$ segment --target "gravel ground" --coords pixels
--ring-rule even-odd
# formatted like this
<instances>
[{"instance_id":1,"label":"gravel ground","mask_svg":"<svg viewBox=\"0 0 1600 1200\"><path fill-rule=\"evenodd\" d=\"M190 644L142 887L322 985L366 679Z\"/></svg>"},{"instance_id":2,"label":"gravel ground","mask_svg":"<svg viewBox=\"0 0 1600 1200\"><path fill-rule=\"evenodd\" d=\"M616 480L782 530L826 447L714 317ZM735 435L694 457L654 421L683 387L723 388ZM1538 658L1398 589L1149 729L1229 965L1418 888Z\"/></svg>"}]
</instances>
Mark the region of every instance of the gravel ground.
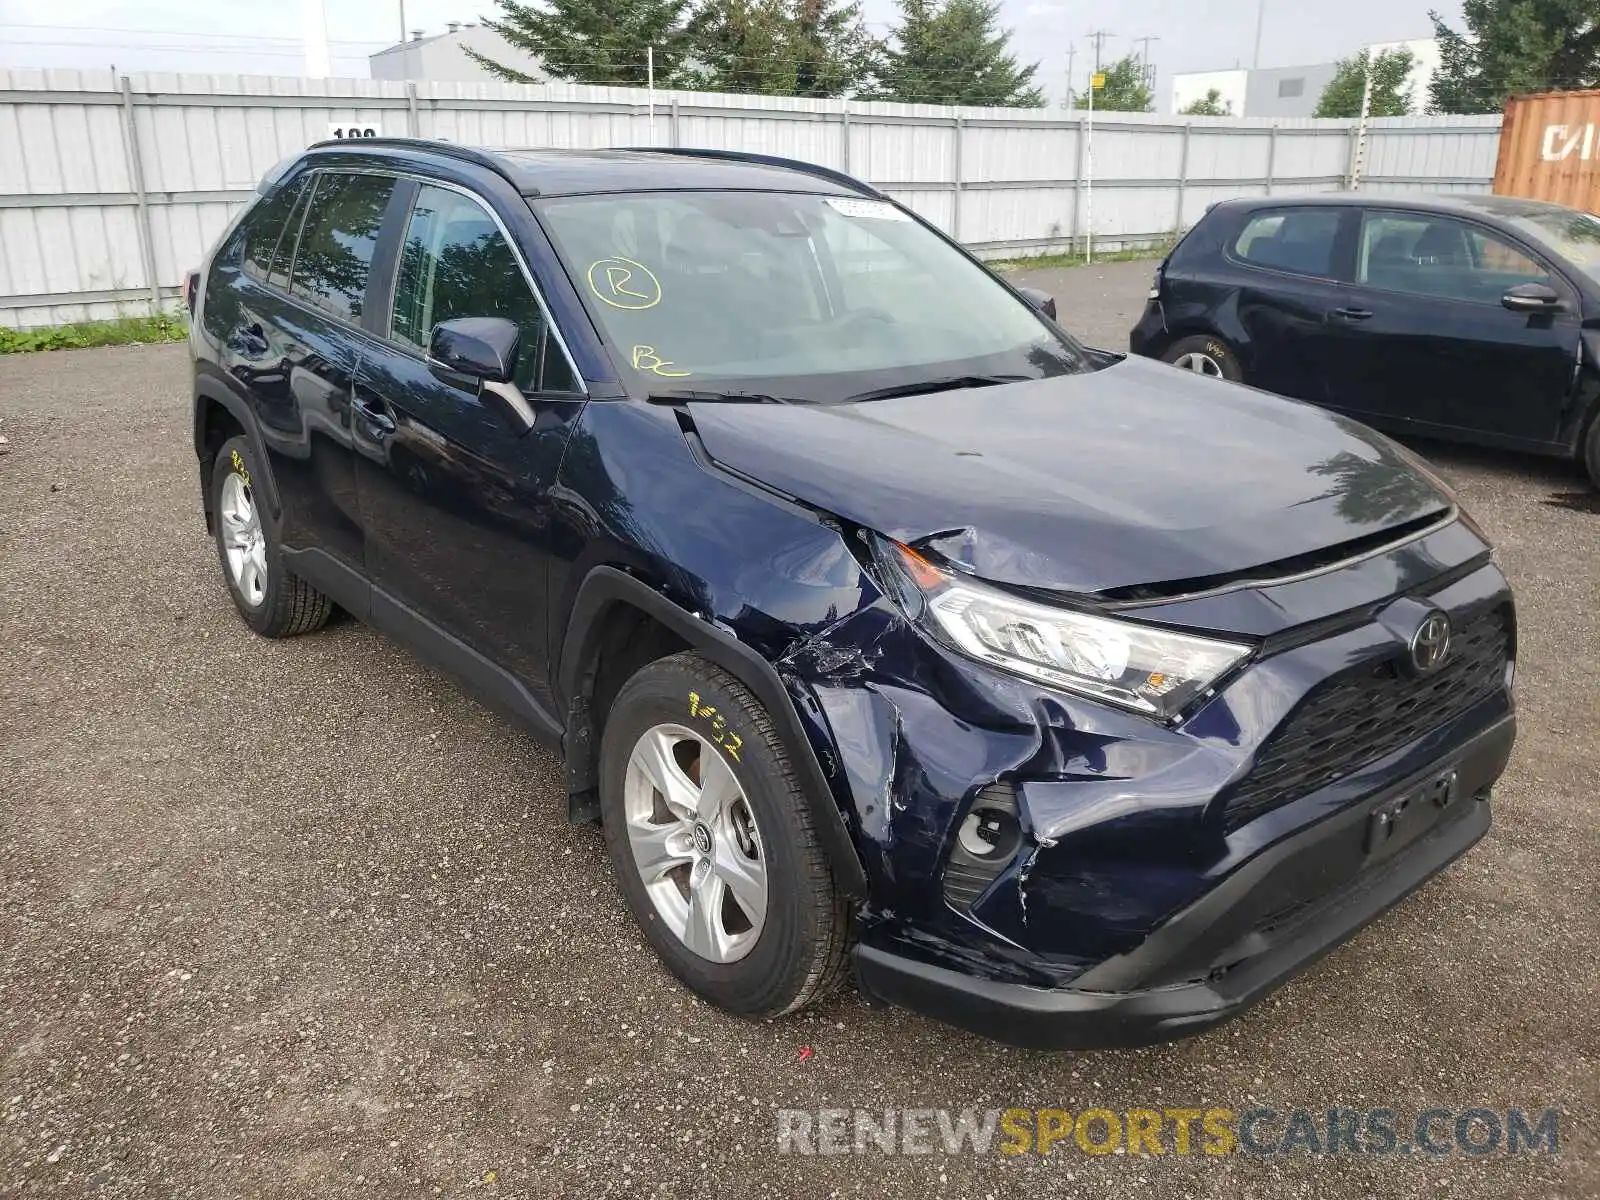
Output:
<instances>
[{"instance_id":1,"label":"gravel ground","mask_svg":"<svg viewBox=\"0 0 1600 1200\"><path fill-rule=\"evenodd\" d=\"M1597 904L1600 678L1589 657L1600 644L1600 507L1573 470L1543 461L1426 446L1492 535L1521 599L1521 736L1489 838L1464 861L1245 1018L1197 1040L1132 1052L1026 1054L843 994L799 1018L754 1025L707 1010L666 977L630 926L594 830L565 826L557 763L387 640L350 621L280 644L254 638L232 612L199 519L181 345L10 356L0 366L0 681L0 1195L207 1196L483 1195L836 1196L1592 1196L1600 1194ZM801 1158L776 1154L774 1108L1179 1106L1561 1108L1560 1154L1338 1159L1080 1155ZM1117 347L1140 306L1149 263L1034 275L1060 297L1064 324Z\"/></svg>"}]
</instances>

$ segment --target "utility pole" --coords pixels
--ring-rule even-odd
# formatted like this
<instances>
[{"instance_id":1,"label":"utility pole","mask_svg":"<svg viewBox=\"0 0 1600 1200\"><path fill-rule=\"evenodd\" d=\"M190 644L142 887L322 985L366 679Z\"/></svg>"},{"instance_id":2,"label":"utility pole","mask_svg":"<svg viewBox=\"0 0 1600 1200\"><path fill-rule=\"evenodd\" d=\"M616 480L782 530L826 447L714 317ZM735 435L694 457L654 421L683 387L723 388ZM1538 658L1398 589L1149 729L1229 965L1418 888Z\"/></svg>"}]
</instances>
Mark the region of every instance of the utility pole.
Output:
<instances>
[{"instance_id":1,"label":"utility pole","mask_svg":"<svg viewBox=\"0 0 1600 1200\"><path fill-rule=\"evenodd\" d=\"M1087 36L1094 45L1094 65L1093 69L1095 74L1100 73L1102 61L1102 47L1105 40L1115 35L1108 31L1098 30L1092 32Z\"/></svg>"},{"instance_id":2,"label":"utility pole","mask_svg":"<svg viewBox=\"0 0 1600 1200\"><path fill-rule=\"evenodd\" d=\"M1149 44L1162 39L1158 36L1145 36L1145 37L1133 39L1135 45L1141 46L1141 50L1138 57L1141 67L1141 80L1146 88L1153 90L1155 78L1155 71L1149 55Z\"/></svg>"},{"instance_id":3,"label":"utility pole","mask_svg":"<svg viewBox=\"0 0 1600 1200\"><path fill-rule=\"evenodd\" d=\"M1073 70L1076 53L1075 44L1069 43L1067 51L1067 63L1065 85L1065 108L1070 111L1074 108Z\"/></svg>"},{"instance_id":4,"label":"utility pole","mask_svg":"<svg viewBox=\"0 0 1600 1200\"><path fill-rule=\"evenodd\" d=\"M1266 0L1258 0L1258 13L1256 26L1252 66L1253 70L1260 68L1260 58Z\"/></svg>"}]
</instances>

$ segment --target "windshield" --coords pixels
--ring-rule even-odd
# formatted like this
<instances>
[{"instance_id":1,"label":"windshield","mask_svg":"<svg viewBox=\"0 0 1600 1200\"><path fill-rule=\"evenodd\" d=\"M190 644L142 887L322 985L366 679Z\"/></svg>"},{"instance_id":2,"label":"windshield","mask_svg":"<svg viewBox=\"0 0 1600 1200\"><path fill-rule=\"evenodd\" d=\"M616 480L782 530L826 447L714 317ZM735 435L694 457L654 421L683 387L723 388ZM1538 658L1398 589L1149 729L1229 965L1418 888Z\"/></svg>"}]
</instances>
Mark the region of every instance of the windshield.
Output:
<instances>
[{"instance_id":1,"label":"windshield","mask_svg":"<svg viewBox=\"0 0 1600 1200\"><path fill-rule=\"evenodd\" d=\"M865 198L754 192L618 193L546 200L534 205L591 311L644 392L692 390L762 393L789 399L837 401L877 390L950 379L957 386L1088 370L1083 354L981 268L893 205Z\"/></svg>"},{"instance_id":2,"label":"windshield","mask_svg":"<svg viewBox=\"0 0 1600 1200\"><path fill-rule=\"evenodd\" d=\"M1510 223L1540 240L1561 256L1593 278L1600 280L1600 219L1591 213L1553 208L1545 212L1520 215L1510 218Z\"/></svg>"}]
</instances>

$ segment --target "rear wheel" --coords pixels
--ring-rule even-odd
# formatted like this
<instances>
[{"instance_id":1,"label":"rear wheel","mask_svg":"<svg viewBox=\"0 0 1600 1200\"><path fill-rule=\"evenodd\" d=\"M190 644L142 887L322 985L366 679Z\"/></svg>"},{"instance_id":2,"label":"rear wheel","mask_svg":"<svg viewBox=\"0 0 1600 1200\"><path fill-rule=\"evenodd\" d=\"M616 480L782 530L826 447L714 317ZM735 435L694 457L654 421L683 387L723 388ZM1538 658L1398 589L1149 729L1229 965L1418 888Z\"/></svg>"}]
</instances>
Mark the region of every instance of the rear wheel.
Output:
<instances>
[{"instance_id":1,"label":"rear wheel","mask_svg":"<svg viewBox=\"0 0 1600 1200\"><path fill-rule=\"evenodd\" d=\"M655 952L681 982L720 1007L745 1016L768 1017L796 1010L826 994L844 975L850 912L836 887L792 763L765 709L737 679L694 653L683 653L647 665L623 685L606 720L601 745L601 808L610 857L625 899Z\"/></svg>"},{"instance_id":2,"label":"rear wheel","mask_svg":"<svg viewBox=\"0 0 1600 1200\"><path fill-rule=\"evenodd\" d=\"M212 466L211 479L216 547L225 579L239 614L256 633L270 637L286 637L319 629L329 619L332 602L285 567L271 519L260 504L253 482L255 463L248 440L237 436L223 443Z\"/></svg>"},{"instance_id":3,"label":"rear wheel","mask_svg":"<svg viewBox=\"0 0 1600 1200\"><path fill-rule=\"evenodd\" d=\"M1196 374L1238 382L1243 380L1243 373L1236 354L1224 341L1212 335L1183 337L1168 347L1162 357L1165 362Z\"/></svg>"}]
</instances>

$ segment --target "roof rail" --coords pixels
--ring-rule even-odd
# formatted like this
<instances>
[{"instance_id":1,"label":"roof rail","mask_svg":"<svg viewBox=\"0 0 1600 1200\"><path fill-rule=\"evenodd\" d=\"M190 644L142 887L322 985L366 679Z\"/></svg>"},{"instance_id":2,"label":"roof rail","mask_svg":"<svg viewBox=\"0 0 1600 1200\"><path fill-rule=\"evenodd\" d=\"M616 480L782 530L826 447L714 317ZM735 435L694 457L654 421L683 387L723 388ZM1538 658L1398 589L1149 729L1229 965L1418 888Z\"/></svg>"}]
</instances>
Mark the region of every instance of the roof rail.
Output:
<instances>
[{"instance_id":1,"label":"roof rail","mask_svg":"<svg viewBox=\"0 0 1600 1200\"><path fill-rule=\"evenodd\" d=\"M617 147L631 152L652 153L759 164L793 170L838 183L862 194L886 201L890 198L869 184L844 172L809 162L777 156L719 149L664 147Z\"/></svg>"},{"instance_id":2,"label":"roof rail","mask_svg":"<svg viewBox=\"0 0 1600 1200\"><path fill-rule=\"evenodd\" d=\"M347 139L329 139L313 143L307 150L323 150L336 148L357 151L367 147L390 147L419 150L448 156L492 170L514 185L519 186L504 161L490 151L446 141L420 138L382 135Z\"/></svg>"}]
</instances>

